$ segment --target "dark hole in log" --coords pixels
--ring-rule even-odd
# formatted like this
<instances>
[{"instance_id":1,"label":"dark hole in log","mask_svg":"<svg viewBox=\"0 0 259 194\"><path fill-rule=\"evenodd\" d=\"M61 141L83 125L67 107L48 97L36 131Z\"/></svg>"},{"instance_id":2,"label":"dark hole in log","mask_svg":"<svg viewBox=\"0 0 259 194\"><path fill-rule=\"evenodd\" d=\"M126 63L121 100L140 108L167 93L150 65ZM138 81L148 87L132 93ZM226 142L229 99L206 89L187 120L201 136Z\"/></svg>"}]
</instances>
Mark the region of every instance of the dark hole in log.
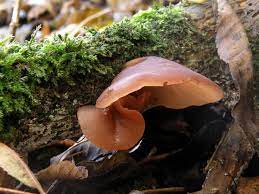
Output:
<instances>
[{"instance_id":1,"label":"dark hole in log","mask_svg":"<svg viewBox=\"0 0 259 194\"><path fill-rule=\"evenodd\" d=\"M249 163L248 167L246 167L248 168L244 170L246 171L244 171L242 176L247 177L255 177L259 176L259 156L256 154L255 154L252 159Z\"/></svg>"},{"instance_id":2,"label":"dark hole in log","mask_svg":"<svg viewBox=\"0 0 259 194\"><path fill-rule=\"evenodd\" d=\"M145 133L139 148L131 154L138 159L144 155L147 155L150 150L155 147L157 151L156 154L168 153L178 149L179 151L164 160L156 162L155 163L154 177L159 177L159 184L167 187L171 185L178 186L184 186L190 191L199 190L204 180L205 176L202 170L213 153L217 144L221 138L223 133L227 130L229 122L233 121L229 110L227 110L224 106L222 102L202 106L190 107L185 109L177 110L170 109L163 107L157 107L146 111L144 114L146 125Z\"/></svg>"},{"instance_id":3,"label":"dark hole in log","mask_svg":"<svg viewBox=\"0 0 259 194\"><path fill-rule=\"evenodd\" d=\"M220 138L228 123L230 123L232 119L229 111L224 107L223 103L216 103L202 106L196 106L178 110L171 109L163 107L156 107L145 111L143 115L145 120L146 126L145 133L142 139L141 145L139 151L148 147L156 147L159 153L161 153L185 147L187 148L189 144L197 146L197 150L202 153L210 150L211 147L214 147L217 142Z\"/></svg>"}]
</instances>

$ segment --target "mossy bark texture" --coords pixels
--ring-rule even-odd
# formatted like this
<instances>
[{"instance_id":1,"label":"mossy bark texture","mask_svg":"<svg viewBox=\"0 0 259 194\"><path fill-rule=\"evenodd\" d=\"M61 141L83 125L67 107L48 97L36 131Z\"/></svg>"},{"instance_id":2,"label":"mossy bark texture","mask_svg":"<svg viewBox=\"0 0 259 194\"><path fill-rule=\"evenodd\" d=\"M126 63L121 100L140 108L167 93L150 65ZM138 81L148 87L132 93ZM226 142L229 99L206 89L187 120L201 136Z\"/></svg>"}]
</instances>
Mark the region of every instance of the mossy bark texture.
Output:
<instances>
[{"instance_id":1,"label":"mossy bark texture","mask_svg":"<svg viewBox=\"0 0 259 194\"><path fill-rule=\"evenodd\" d=\"M203 30L192 9L191 17L189 17L190 7L161 7L139 13L130 19L126 19L101 31L87 30L85 36L75 38L56 36L38 43L32 39L24 44L4 41L0 42L0 140L12 144L22 151L30 151L67 137L78 136L80 132L76 117L76 111L79 106L90 104L94 104L96 99L104 88L108 86L113 78L121 69L123 64L127 61L137 57L153 55L162 57L179 62L204 75L221 85L226 94L225 100L230 108L239 99L234 86L227 66L218 58L213 36L210 30ZM207 8L212 10L212 4L206 4Z\"/></svg>"}]
</instances>

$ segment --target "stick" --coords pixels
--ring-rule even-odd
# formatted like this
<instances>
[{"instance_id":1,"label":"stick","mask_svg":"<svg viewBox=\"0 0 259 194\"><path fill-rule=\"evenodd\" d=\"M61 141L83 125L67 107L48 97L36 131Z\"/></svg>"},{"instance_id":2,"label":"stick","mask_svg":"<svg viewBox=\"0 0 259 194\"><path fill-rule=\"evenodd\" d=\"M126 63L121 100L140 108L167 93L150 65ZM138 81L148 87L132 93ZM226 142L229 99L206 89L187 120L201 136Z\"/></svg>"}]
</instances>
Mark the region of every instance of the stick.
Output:
<instances>
[{"instance_id":1,"label":"stick","mask_svg":"<svg viewBox=\"0 0 259 194\"><path fill-rule=\"evenodd\" d=\"M183 150L182 147L181 149L177 149L177 150L162 154L149 156L146 158L145 158L138 163L138 165L142 165L153 161L158 161L163 160L169 157L170 156L171 156Z\"/></svg>"},{"instance_id":2,"label":"stick","mask_svg":"<svg viewBox=\"0 0 259 194\"><path fill-rule=\"evenodd\" d=\"M183 187L170 187L166 188L152 189L144 190L140 191L145 194L161 193L169 193L169 192L171 193L186 192L186 189Z\"/></svg>"},{"instance_id":3,"label":"stick","mask_svg":"<svg viewBox=\"0 0 259 194\"><path fill-rule=\"evenodd\" d=\"M17 27L19 26L19 14L22 2L22 0L16 0L15 3L13 11L12 16L11 22L9 26L10 34L11 35L14 37L15 37Z\"/></svg>"},{"instance_id":4,"label":"stick","mask_svg":"<svg viewBox=\"0 0 259 194\"><path fill-rule=\"evenodd\" d=\"M1 192L6 193L21 194L36 194L34 193L26 192L13 189L6 188L0 187L0 193L3 193Z\"/></svg>"}]
</instances>

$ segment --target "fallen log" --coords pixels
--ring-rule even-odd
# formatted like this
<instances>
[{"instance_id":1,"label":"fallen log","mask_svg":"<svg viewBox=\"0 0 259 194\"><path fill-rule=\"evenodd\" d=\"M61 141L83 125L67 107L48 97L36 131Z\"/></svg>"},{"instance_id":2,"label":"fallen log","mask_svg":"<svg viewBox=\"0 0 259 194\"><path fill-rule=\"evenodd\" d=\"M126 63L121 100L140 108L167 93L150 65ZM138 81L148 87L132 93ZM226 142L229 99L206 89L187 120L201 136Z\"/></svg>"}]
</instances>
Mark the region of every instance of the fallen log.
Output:
<instances>
[{"instance_id":1,"label":"fallen log","mask_svg":"<svg viewBox=\"0 0 259 194\"><path fill-rule=\"evenodd\" d=\"M16 74L12 77L6 77L3 83L8 83L14 78L18 78L14 84L7 87L1 91L8 97L2 99L0 114L2 118L2 128L1 140L8 142L24 153L48 145L65 138L79 135L80 133L75 114L78 107L87 104L94 104L95 100L100 93L110 82L125 62L133 58L149 55L161 56L184 64L190 68L203 74L222 86L225 93L225 104L232 110L239 100L239 91L235 86L228 66L219 59L214 41L216 22L216 17L212 11L214 7L211 1L201 5L188 5L182 8L185 12L173 7L163 8L156 8L138 14L131 19L113 25L100 32L89 30L84 37L73 38L56 36L55 38L38 43L32 40L24 44L0 42L2 46L1 53L1 63L6 65L6 72L10 71ZM238 177L249 161L254 152L254 142L248 141L255 135L246 131L247 125L242 126L233 124L228 133L219 146L208 167L208 175L201 193L211 192L228 193ZM255 24L258 20L258 2L250 0L230 1L230 3L238 13L254 46L259 41L256 37L258 30ZM191 21L187 13L191 14ZM11 104L5 104L10 100Z\"/></svg>"},{"instance_id":2,"label":"fallen log","mask_svg":"<svg viewBox=\"0 0 259 194\"><path fill-rule=\"evenodd\" d=\"M54 143L60 139L69 138L80 134L75 114L78 107L87 104L94 104L101 91L108 85L114 76L118 73L125 62L136 57L155 55L180 62L210 78L222 86L226 94L225 100L230 108L238 101L238 94L235 88L227 66L217 57L215 45L213 38L200 32L191 21L181 8L168 7L166 8L155 8L138 14L129 20L124 20L107 28L103 31L88 30L84 37L73 38L57 36L51 39L37 42L32 39L28 42L21 44L15 42L7 43L2 42L1 59L3 70L6 74L0 83L5 86L2 90L2 104L0 108L2 125L1 140L13 144L17 149L27 152Z\"/></svg>"}]
</instances>

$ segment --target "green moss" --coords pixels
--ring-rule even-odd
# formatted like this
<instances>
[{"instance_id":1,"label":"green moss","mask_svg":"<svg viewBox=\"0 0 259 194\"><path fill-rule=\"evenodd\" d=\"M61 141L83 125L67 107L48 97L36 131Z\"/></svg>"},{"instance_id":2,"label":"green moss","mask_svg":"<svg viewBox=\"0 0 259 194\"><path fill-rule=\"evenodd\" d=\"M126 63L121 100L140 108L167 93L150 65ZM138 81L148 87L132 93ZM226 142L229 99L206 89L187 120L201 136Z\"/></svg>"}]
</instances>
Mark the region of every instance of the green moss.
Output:
<instances>
[{"instance_id":1,"label":"green moss","mask_svg":"<svg viewBox=\"0 0 259 194\"><path fill-rule=\"evenodd\" d=\"M75 99L79 103L93 104L103 88L107 86L115 75L120 71L122 64L131 59L142 56L153 55L164 57L186 63L190 63L190 56L194 53L199 52L203 45L207 45L208 42L206 36L196 31L196 30L187 17L182 12L180 8L168 7L157 7L137 14L131 19L126 19L100 31L89 29L84 37L71 38L58 35L51 39L38 42L33 39L22 44L21 43L4 41L0 42L0 132L0 138L5 136L9 133L11 128L19 126L19 120L32 116L45 118L44 117L55 114L52 110L63 109L70 110L70 114L74 114ZM83 91L76 92L81 85L85 85ZM197 63L202 63L205 57L201 56Z\"/></svg>"}]
</instances>

